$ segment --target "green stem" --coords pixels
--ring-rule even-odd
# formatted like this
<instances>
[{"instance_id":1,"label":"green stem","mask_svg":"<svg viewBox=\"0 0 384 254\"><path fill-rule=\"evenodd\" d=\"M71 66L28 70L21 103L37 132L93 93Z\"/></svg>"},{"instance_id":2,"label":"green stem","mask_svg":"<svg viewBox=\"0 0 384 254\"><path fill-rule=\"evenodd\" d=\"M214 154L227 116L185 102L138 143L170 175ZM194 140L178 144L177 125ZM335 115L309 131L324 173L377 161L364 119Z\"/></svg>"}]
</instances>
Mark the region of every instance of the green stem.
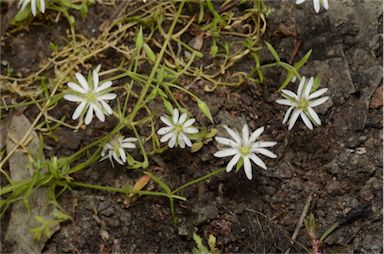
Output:
<instances>
[{"instance_id":1,"label":"green stem","mask_svg":"<svg viewBox=\"0 0 384 254\"><path fill-rule=\"evenodd\" d=\"M173 21L166 37L163 45L155 63L148 79L140 94L140 96L136 104L128 118L129 122L133 120L140 109L143 101L144 101L148 90L149 90L150 86L155 74L156 73L161 61L169 42L172 36L173 32L174 29L178 20L184 5L184 1L183 0L180 4L179 9Z\"/></svg>"},{"instance_id":2,"label":"green stem","mask_svg":"<svg viewBox=\"0 0 384 254\"><path fill-rule=\"evenodd\" d=\"M199 178L193 180L183 185L176 189L171 192L173 194L178 192L192 185L196 184L209 178L216 175L220 174L225 171L225 168L221 168Z\"/></svg>"},{"instance_id":3,"label":"green stem","mask_svg":"<svg viewBox=\"0 0 384 254\"><path fill-rule=\"evenodd\" d=\"M145 191L133 191L132 189L128 188L118 188L109 186L105 186L90 184L79 182L71 182L70 184L73 186L81 187L91 189L99 190L104 191L121 193L126 194L134 194L152 196L160 196L169 198L170 197L184 201L187 199L183 197L178 195L172 195L165 193L161 192Z\"/></svg>"}]
</instances>

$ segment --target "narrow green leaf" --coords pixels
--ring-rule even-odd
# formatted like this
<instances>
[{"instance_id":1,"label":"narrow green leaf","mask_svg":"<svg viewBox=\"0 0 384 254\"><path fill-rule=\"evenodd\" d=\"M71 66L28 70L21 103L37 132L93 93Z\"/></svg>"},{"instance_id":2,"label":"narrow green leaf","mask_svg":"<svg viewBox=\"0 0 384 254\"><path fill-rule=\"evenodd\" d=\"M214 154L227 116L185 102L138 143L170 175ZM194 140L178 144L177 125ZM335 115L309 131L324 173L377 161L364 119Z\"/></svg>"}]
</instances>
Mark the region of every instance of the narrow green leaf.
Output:
<instances>
[{"instance_id":1,"label":"narrow green leaf","mask_svg":"<svg viewBox=\"0 0 384 254\"><path fill-rule=\"evenodd\" d=\"M212 128L205 136L205 138L209 139L210 138L214 138L212 137L216 136L217 132L218 132L216 128Z\"/></svg>"},{"instance_id":2,"label":"narrow green leaf","mask_svg":"<svg viewBox=\"0 0 384 254\"><path fill-rule=\"evenodd\" d=\"M198 102L198 106L201 112L213 123L214 123L211 113L207 104L203 101L199 99Z\"/></svg>"},{"instance_id":3,"label":"narrow green leaf","mask_svg":"<svg viewBox=\"0 0 384 254\"><path fill-rule=\"evenodd\" d=\"M264 76L260 67L260 60L259 56L255 53L251 54L253 55L255 61L256 67L256 71L257 71L260 82L263 82L264 78Z\"/></svg>"},{"instance_id":4,"label":"narrow green leaf","mask_svg":"<svg viewBox=\"0 0 384 254\"><path fill-rule=\"evenodd\" d=\"M204 4L202 1L200 4L200 7L198 19L198 24L199 24L203 21L204 17Z\"/></svg>"},{"instance_id":5,"label":"narrow green leaf","mask_svg":"<svg viewBox=\"0 0 384 254\"><path fill-rule=\"evenodd\" d=\"M173 108L172 104L168 101L169 100L163 99L163 103L165 108L169 113L173 114Z\"/></svg>"},{"instance_id":6,"label":"narrow green leaf","mask_svg":"<svg viewBox=\"0 0 384 254\"><path fill-rule=\"evenodd\" d=\"M170 192L171 194L171 190L165 182L164 182L159 178L153 174L149 172L145 171L144 173L152 178L152 180L158 184L165 192L169 194Z\"/></svg>"},{"instance_id":7,"label":"narrow green leaf","mask_svg":"<svg viewBox=\"0 0 384 254\"><path fill-rule=\"evenodd\" d=\"M154 52L152 50L148 45L149 44L144 43L143 47L146 55L149 59L152 62L156 62L156 56Z\"/></svg>"},{"instance_id":8,"label":"narrow green leaf","mask_svg":"<svg viewBox=\"0 0 384 254\"><path fill-rule=\"evenodd\" d=\"M218 51L218 47L217 47L216 43L214 43L211 48L210 53L211 56L214 57L216 56Z\"/></svg>"},{"instance_id":9,"label":"narrow green leaf","mask_svg":"<svg viewBox=\"0 0 384 254\"><path fill-rule=\"evenodd\" d=\"M140 28L136 38L136 48L137 52L141 52L140 51L144 44L144 40L142 26L140 26Z\"/></svg>"},{"instance_id":10,"label":"narrow green leaf","mask_svg":"<svg viewBox=\"0 0 384 254\"><path fill-rule=\"evenodd\" d=\"M61 221L64 221L72 219L70 218L72 217L64 213L56 208L55 208L52 213L53 217Z\"/></svg>"},{"instance_id":11,"label":"narrow green leaf","mask_svg":"<svg viewBox=\"0 0 384 254\"><path fill-rule=\"evenodd\" d=\"M30 5L26 6L21 12L20 10L14 17L12 21L12 24L16 25L15 24L22 21L27 18L31 15L31 10Z\"/></svg>"},{"instance_id":12,"label":"narrow green leaf","mask_svg":"<svg viewBox=\"0 0 384 254\"><path fill-rule=\"evenodd\" d=\"M315 80L314 78L314 82L311 92L312 92L316 91L319 87L321 82L321 79L319 75L316 75Z\"/></svg>"},{"instance_id":13,"label":"narrow green leaf","mask_svg":"<svg viewBox=\"0 0 384 254\"><path fill-rule=\"evenodd\" d=\"M309 50L306 54L300 61L295 64L294 65L295 69L298 70L306 63L311 55L312 51L312 50L313 49Z\"/></svg>"},{"instance_id":14,"label":"narrow green leaf","mask_svg":"<svg viewBox=\"0 0 384 254\"><path fill-rule=\"evenodd\" d=\"M292 79L293 75L294 77L293 72L288 72L288 74L286 78L279 88L278 90L279 92L283 89L289 84Z\"/></svg>"},{"instance_id":15,"label":"narrow green leaf","mask_svg":"<svg viewBox=\"0 0 384 254\"><path fill-rule=\"evenodd\" d=\"M274 57L277 62L280 62L280 58L278 54L271 44L266 41L264 41L268 49Z\"/></svg>"},{"instance_id":16,"label":"narrow green leaf","mask_svg":"<svg viewBox=\"0 0 384 254\"><path fill-rule=\"evenodd\" d=\"M198 151L203 147L203 143L201 142L197 142L192 144L191 152L193 153Z\"/></svg>"}]
</instances>

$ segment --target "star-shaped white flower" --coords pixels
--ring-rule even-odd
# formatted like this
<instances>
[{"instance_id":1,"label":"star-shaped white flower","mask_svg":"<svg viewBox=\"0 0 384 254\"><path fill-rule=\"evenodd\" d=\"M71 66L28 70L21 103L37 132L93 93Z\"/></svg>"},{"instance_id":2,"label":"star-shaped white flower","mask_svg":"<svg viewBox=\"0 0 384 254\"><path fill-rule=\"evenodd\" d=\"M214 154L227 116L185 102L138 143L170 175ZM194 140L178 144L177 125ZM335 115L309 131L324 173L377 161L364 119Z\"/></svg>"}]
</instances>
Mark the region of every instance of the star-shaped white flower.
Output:
<instances>
[{"instance_id":1,"label":"star-shaped white flower","mask_svg":"<svg viewBox=\"0 0 384 254\"><path fill-rule=\"evenodd\" d=\"M40 0L40 4L41 5L37 6L36 0L20 0L19 4L19 8L21 8L21 12L28 4L29 3L31 3L31 9L33 16L36 16L37 8L38 6L41 12L41 13L45 13L45 0Z\"/></svg>"},{"instance_id":2,"label":"star-shaped white flower","mask_svg":"<svg viewBox=\"0 0 384 254\"><path fill-rule=\"evenodd\" d=\"M329 8L328 0L313 0L314 8L317 14L318 13L320 12L320 5L322 5L327 11ZM300 4L306 1L307 0L296 0L296 4Z\"/></svg>"},{"instance_id":3,"label":"star-shaped white flower","mask_svg":"<svg viewBox=\"0 0 384 254\"><path fill-rule=\"evenodd\" d=\"M137 141L137 139L132 137L126 138L120 135L116 135L111 141L104 145L104 146L101 153L102 159L103 160L107 158L108 157L113 167L114 165L112 158L120 164L123 165L126 161L126 153L124 149L132 149L136 148L136 144L132 143Z\"/></svg>"},{"instance_id":4,"label":"star-shaped white flower","mask_svg":"<svg viewBox=\"0 0 384 254\"><path fill-rule=\"evenodd\" d=\"M264 162L255 154L260 154L266 156L270 158L276 158L277 155L264 148L274 146L277 142L267 141L257 141L260 136L264 130L264 127L260 127L250 134L247 124L245 124L242 129L241 135L235 131L224 125L224 127L232 139L221 137L216 137L215 139L218 143L231 147L219 151L214 154L215 157L223 157L234 156L229 162L226 167L226 171L230 172L236 164L243 162L245 174L249 180L252 180L252 169L251 160L258 166L264 169L267 168Z\"/></svg>"},{"instance_id":5,"label":"star-shaped white flower","mask_svg":"<svg viewBox=\"0 0 384 254\"><path fill-rule=\"evenodd\" d=\"M84 76L80 73L75 74L76 78L80 84L80 85L73 82L68 82L67 84L69 88L71 88L73 93L66 94L64 97L66 100L79 103L72 116L73 121L78 118L82 115L87 111L85 118L85 124L89 124L92 120L94 111L99 120L103 122L105 121L105 115L112 115L112 108L108 105L106 101L116 99L116 93L109 93L106 90L112 86L112 82L108 81L103 83L99 86L99 81L98 68L93 70L92 75L93 82L89 84Z\"/></svg>"},{"instance_id":6,"label":"star-shaped white flower","mask_svg":"<svg viewBox=\"0 0 384 254\"><path fill-rule=\"evenodd\" d=\"M284 105L290 106L285 115L283 120L283 124L285 124L289 118L288 128L290 131L293 127L299 115L302 119L307 127L312 130L313 128L312 122L317 125L322 125L319 117L313 108L320 105L328 100L328 96L317 98L322 95L329 89L323 88L312 93L311 92L315 78L311 77L306 83L306 79L303 75L296 94L292 91L283 89L281 95L287 99L279 99L275 101L278 103Z\"/></svg>"},{"instance_id":7,"label":"star-shaped white flower","mask_svg":"<svg viewBox=\"0 0 384 254\"><path fill-rule=\"evenodd\" d=\"M172 148L176 145L180 146L181 148L185 148L185 144L189 147L193 146L192 145L191 141L188 136L188 134L193 134L198 133L198 129L192 126L196 119L192 118L188 119L188 113L183 113L179 118L179 112L177 108L173 110L172 118L164 116L159 117L163 123L167 125L166 127L161 127L157 132L157 134L162 135L160 142L168 142L168 148Z\"/></svg>"}]
</instances>

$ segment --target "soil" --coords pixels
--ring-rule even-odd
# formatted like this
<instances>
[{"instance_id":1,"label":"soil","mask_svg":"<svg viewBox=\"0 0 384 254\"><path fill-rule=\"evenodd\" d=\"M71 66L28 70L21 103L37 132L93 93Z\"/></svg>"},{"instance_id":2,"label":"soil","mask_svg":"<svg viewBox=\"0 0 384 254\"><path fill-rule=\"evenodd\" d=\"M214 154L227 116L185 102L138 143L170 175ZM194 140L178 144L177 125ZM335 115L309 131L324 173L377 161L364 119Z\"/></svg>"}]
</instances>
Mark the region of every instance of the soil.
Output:
<instances>
[{"instance_id":1,"label":"soil","mask_svg":"<svg viewBox=\"0 0 384 254\"><path fill-rule=\"evenodd\" d=\"M195 83L191 89L209 105L220 136L227 136L221 125L226 124L239 130L246 121L251 129L265 126L264 138L279 142L272 150L279 156L276 160L266 159L268 170L253 167L253 180L249 181L242 170L237 173L225 173L181 191L188 201L176 203L177 223L173 224L170 214L168 200L160 198L140 197L127 208L121 195L83 189L75 189L60 196L59 202L74 220L61 224L61 229L52 236L43 249L43 253L65 253L190 252L195 245L192 236L195 232L201 236L216 235L219 252L281 253L290 248L291 252L305 252L298 244L292 246L290 240L308 198L312 197L309 208L318 223L318 236L336 222L340 222L339 228L326 239L322 252L340 251L351 253L383 253L382 214L383 187L382 154L382 10L380 1L362 0L330 1L330 10L315 14L311 0L297 6L291 1L266 1L271 8L267 32L264 36L276 49L286 61L290 60L295 49L299 45L296 60L301 58L309 49L313 50L312 57L302 71L305 76L320 74L322 87L328 87L331 100L318 108L323 125L310 131L300 121L291 132L281 123L286 108L273 102L280 96L276 91L287 74L279 69L269 70L266 83L259 85L247 82L236 88L219 87L212 93L203 92L204 82ZM9 65L18 73L25 75L35 72L39 64L50 55L49 42L62 43L60 33L67 28L65 22L57 24L35 21L27 29L6 35L1 42L2 69ZM148 171L154 172L173 188L225 165L227 160L214 158L212 154L219 148L212 142L196 153L174 148L152 158ZM93 126L78 132L62 127L55 131L56 140L46 140L51 149L46 150L46 157L69 155L112 128L114 123L104 125L96 122ZM108 161L102 161L72 176L79 181L118 187L141 175L140 171L131 171L121 167L112 168ZM90 6L88 17L80 18L76 32L87 37L98 36L89 31L101 24L106 11L99 15L100 7ZM71 116L73 104L62 101L57 109L52 110L52 114ZM309 248L310 243L303 227L299 233L296 241ZM201 124L209 126L208 121L191 105L192 112ZM248 70L251 62L246 60L236 64L233 68ZM12 251L12 244L5 241L2 233L2 252ZM32 120L38 110L30 107L23 113ZM267 52L261 52L265 63L273 59ZM7 216L2 221L2 232L6 232ZM6 5L2 5L1 14L8 11ZM188 98L180 97L181 101L188 105ZM154 183L149 188L159 189ZM208 53L210 47L204 46ZM287 36L287 30L293 33Z\"/></svg>"}]
</instances>

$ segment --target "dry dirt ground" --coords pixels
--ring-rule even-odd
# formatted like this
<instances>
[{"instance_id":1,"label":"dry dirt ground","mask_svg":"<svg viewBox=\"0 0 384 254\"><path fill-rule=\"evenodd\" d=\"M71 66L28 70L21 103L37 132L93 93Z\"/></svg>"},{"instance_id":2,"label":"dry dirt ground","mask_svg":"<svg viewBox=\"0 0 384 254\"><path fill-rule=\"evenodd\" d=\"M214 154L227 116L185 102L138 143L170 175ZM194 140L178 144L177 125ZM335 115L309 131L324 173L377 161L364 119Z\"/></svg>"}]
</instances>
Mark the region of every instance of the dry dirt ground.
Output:
<instances>
[{"instance_id":1,"label":"dry dirt ground","mask_svg":"<svg viewBox=\"0 0 384 254\"><path fill-rule=\"evenodd\" d=\"M62 224L43 249L47 253L65 253L190 252L194 246L192 235L194 231L203 237L213 233L217 238L217 247L222 252L280 253L291 247L291 252L303 252L299 245L290 246L290 240L308 197L312 197L309 208L318 222L319 235L338 220L342 225L325 240L324 252L329 252L343 247L342 252L357 253L383 253L382 218L382 96L382 14L381 1L361 0L330 1L330 10L315 14L311 0L297 7L292 1L267 1L272 9L265 38L273 44L283 59L288 59L299 44L298 57L302 57L309 49L313 49L312 57L301 73L308 75L321 74L323 87L329 87L330 100L319 108L323 125L310 132L300 121L290 133L281 123L285 108L273 102L279 97L277 90L285 75L279 70L270 70L266 84L258 85L248 82L237 88L221 87L210 93L202 93L203 81L190 88L205 100L210 107L221 136L226 134L220 126L224 124L239 128L246 121L252 129L265 125L265 136L278 142L274 149L278 159L267 161L268 171L253 169L254 177L252 181L247 180L242 170L237 173L225 173L183 191L188 200L176 203L177 223L172 224L167 199L142 197L126 208L121 195L81 189L76 189L61 196L59 201L74 220ZM2 64L8 64L22 74L34 72L41 61L49 56L49 40L60 41L60 32L65 30L66 24L52 24L36 21L26 30L22 30L3 39L1 47ZM153 158L149 171L153 171L173 187L208 173L225 164L226 160L216 159L212 155L218 148L212 144L193 154L175 148ZM55 134L59 140L47 142L54 149L46 152L61 155L70 154L86 144L92 138L108 131L112 126L96 124L91 128L75 133L64 127L58 129ZM121 184L128 178L136 178L138 174L119 167L112 168L107 160L74 175L76 180L112 186ZM100 25L102 7L92 6L86 19L79 17L77 32L92 38L92 30ZM71 115L73 104L64 102L56 114ZM309 243L305 231L300 229L297 241L308 247ZM10 242L5 243L2 233L2 249L7 252L13 248ZM242 61L233 68L246 69L250 62ZM37 111L33 109L26 109L25 113L31 120ZM270 55L265 52L264 61L272 60ZM2 223L2 232L6 229L6 217ZM293 32L297 37L287 36L287 31ZM209 124L201 117L200 121Z\"/></svg>"}]
</instances>

